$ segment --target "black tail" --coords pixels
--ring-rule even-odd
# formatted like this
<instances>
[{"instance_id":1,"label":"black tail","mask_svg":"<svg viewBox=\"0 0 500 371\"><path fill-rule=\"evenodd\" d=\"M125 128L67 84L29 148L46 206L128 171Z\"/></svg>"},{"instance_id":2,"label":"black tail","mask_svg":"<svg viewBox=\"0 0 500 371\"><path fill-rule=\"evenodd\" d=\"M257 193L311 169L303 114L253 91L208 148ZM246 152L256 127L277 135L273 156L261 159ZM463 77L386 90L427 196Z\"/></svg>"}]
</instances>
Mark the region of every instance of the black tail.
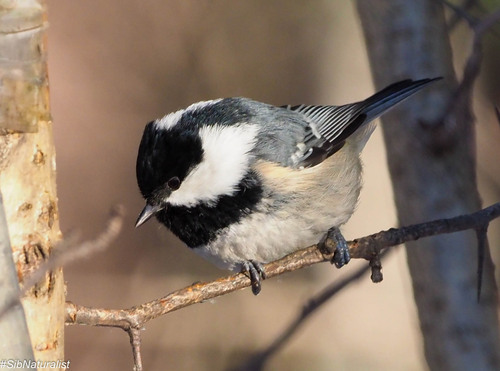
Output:
<instances>
[{"instance_id":1,"label":"black tail","mask_svg":"<svg viewBox=\"0 0 500 371\"><path fill-rule=\"evenodd\" d=\"M367 116L365 122L372 121L400 102L412 95L431 82L442 79L441 77L429 79L430 78L415 81L408 79L390 85L362 102L363 110L362 112Z\"/></svg>"}]
</instances>

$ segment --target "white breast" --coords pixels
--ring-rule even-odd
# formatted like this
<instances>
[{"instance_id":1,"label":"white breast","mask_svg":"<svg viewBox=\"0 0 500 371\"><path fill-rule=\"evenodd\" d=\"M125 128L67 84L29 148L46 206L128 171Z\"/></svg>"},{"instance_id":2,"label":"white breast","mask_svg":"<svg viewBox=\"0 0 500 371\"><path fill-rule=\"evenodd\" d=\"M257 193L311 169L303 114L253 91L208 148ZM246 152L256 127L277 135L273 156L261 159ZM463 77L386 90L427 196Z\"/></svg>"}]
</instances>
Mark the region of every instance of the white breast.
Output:
<instances>
[{"instance_id":1,"label":"white breast","mask_svg":"<svg viewBox=\"0 0 500 371\"><path fill-rule=\"evenodd\" d=\"M315 167L301 170L293 170L268 162L258 162L254 168L262 177L265 191L270 197L263 199L258 211L249 215L236 224L231 225L220 233L217 239L208 245L193 250L222 268L233 270L241 270L241 261L254 260L263 263L273 261L301 248L317 243L330 227L342 225L349 219L355 208L360 190L361 165L358 154L352 146L346 146L336 154ZM268 193L272 189L273 193Z\"/></svg>"}]
</instances>

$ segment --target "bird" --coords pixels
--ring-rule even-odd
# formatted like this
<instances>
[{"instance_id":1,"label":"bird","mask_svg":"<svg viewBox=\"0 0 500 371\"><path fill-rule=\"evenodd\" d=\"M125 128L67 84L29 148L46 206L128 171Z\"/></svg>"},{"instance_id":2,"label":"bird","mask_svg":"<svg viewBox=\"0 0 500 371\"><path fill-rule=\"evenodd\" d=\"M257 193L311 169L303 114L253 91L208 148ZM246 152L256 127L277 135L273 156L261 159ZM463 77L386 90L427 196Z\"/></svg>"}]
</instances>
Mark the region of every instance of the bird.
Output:
<instances>
[{"instance_id":1,"label":"bird","mask_svg":"<svg viewBox=\"0 0 500 371\"><path fill-rule=\"evenodd\" d=\"M350 261L347 243L339 229L352 215L357 204L360 191L362 170L360 154L375 127L374 120L399 103L440 78L408 79L392 84L364 100L344 105L296 105L276 106L241 97L221 98L199 102L150 122L146 125L139 146L136 165L136 176L139 189L146 203L136 222L137 228L154 216L193 251L223 269L247 274L251 282L252 291L256 296L261 290L261 280L266 278L264 265L300 249L331 238L335 243L332 261L339 269Z\"/></svg>"}]
</instances>

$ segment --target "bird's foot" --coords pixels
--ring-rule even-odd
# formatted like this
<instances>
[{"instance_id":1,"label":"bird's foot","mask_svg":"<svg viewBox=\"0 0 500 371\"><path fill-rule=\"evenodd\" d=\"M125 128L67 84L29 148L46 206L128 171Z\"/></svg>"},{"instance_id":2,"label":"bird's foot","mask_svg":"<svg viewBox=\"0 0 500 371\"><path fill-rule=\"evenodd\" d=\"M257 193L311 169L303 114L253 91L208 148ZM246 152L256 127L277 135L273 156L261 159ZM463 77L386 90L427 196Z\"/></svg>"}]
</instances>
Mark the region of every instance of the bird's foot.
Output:
<instances>
[{"instance_id":1,"label":"bird's foot","mask_svg":"<svg viewBox=\"0 0 500 371\"><path fill-rule=\"evenodd\" d=\"M348 263L350 260L349 248L345 239L337 227L330 228L328 231L318 244L320 250L330 254L332 253L334 254L330 262L338 268L340 268Z\"/></svg>"},{"instance_id":2,"label":"bird's foot","mask_svg":"<svg viewBox=\"0 0 500 371\"><path fill-rule=\"evenodd\" d=\"M261 280L267 279L264 268L262 264L258 262L253 260L249 260L242 263L242 272L247 272L251 281L252 291L254 295L258 295L261 290Z\"/></svg>"}]
</instances>

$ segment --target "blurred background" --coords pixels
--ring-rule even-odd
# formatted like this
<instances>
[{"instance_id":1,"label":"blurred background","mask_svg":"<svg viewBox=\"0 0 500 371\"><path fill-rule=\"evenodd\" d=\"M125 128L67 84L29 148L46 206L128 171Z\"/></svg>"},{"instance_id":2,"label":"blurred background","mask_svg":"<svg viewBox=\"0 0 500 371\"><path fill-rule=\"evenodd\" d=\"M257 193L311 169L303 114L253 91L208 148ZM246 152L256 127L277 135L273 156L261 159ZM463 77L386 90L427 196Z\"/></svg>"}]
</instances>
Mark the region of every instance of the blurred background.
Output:
<instances>
[{"instance_id":1,"label":"blurred background","mask_svg":"<svg viewBox=\"0 0 500 371\"><path fill-rule=\"evenodd\" d=\"M66 1L49 0L49 70L51 99L57 154L59 210L62 231L80 230L84 238L90 238L102 231L112 204L124 204L128 212L122 236L105 252L65 268L68 300L91 307L125 308L151 300L197 281L211 280L227 274L195 255L155 221L135 230L134 222L143 205L135 180L135 163L138 146L145 123L197 101L230 96L244 96L274 104L341 104L361 100L374 93L362 35L354 4L349 1L253 1L249 2L148 0ZM403 248L396 248L383 265L384 281L376 285L367 277L340 293L301 328L291 342L269 363L268 370L426 370L420 335ZM266 281L258 298L248 289L175 312L147 324L143 334L143 362L146 370L219 370L240 364L249 354L268 345L296 315L305 301L312 295L365 262L354 261L339 272L326 263ZM498 169L500 129L492 107L498 100L499 32L485 38L485 63L475 94L478 138L478 174L484 206L500 200L500 173ZM381 135L378 129L364 150L364 187L357 212L343 230L348 240L397 225ZM128 336L119 329L66 326L66 359L71 361L71 370L117 370L133 368ZM470 32L463 23L453 30L454 53L459 76L470 45ZM499 221L490 226L490 243L497 265L499 258Z\"/></svg>"}]
</instances>

